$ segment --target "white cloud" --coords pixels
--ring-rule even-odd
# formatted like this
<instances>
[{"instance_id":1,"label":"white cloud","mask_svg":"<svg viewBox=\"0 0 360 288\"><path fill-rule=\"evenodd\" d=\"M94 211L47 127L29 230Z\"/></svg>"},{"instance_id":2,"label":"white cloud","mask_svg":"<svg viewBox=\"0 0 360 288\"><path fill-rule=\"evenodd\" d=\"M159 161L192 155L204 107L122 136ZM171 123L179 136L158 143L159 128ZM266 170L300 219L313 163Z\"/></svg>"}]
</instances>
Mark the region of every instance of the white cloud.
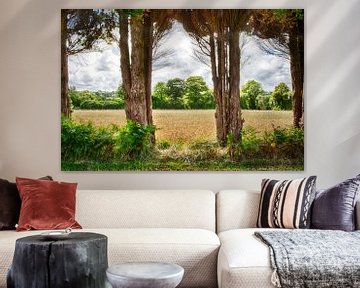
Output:
<instances>
[{"instance_id":1,"label":"white cloud","mask_svg":"<svg viewBox=\"0 0 360 288\"><path fill-rule=\"evenodd\" d=\"M111 91L116 90L120 82L120 75L119 67L120 59L118 46L114 44L112 45L108 45L100 52L91 52L74 55L69 57L69 82L70 86L74 86L80 90L104 90Z\"/></svg>"},{"instance_id":2,"label":"white cloud","mask_svg":"<svg viewBox=\"0 0 360 288\"><path fill-rule=\"evenodd\" d=\"M104 90L111 91L116 90L120 82L120 58L118 45L115 43L111 45L102 45L104 48L101 53L97 52L85 53L80 54L69 57L69 80L70 86L74 86L80 90ZM162 68L153 70L152 79L152 83L153 87L158 81L166 81L172 78L178 77L184 79L194 75L198 75L202 76L210 87L212 87L212 78L210 68L204 64L196 60L193 55L193 45L190 38L188 37L181 24L175 23L168 37L163 41L162 46L165 49L170 49L174 52L166 58L162 58L158 64ZM244 50L242 55L243 59L250 58L241 69L241 85L248 80L254 79L258 81L262 84L264 90L271 91L279 82L284 82L291 88L291 81L289 71L289 61L275 56L269 55L259 49L253 41L249 41Z\"/></svg>"},{"instance_id":3,"label":"white cloud","mask_svg":"<svg viewBox=\"0 0 360 288\"><path fill-rule=\"evenodd\" d=\"M243 57L246 59L250 59L243 66L241 70L241 85L245 83L246 81L254 79L262 84L264 90L268 91L272 91L276 85L282 82L286 83L291 89L291 82L289 66L289 61L285 59L275 56L267 54L265 52L258 48L255 42L250 40L245 47L243 51Z\"/></svg>"}]
</instances>

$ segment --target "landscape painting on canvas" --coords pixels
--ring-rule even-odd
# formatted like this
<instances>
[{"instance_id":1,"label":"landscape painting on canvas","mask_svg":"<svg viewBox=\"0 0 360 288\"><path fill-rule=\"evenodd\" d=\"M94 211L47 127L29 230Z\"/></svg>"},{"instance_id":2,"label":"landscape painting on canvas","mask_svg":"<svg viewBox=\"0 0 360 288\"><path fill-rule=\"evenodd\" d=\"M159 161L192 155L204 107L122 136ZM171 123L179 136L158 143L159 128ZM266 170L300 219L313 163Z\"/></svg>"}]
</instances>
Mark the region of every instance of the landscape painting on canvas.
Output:
<instances>
[{"instance_id":1,"label":"landscape painting on canvas","mask_svg":"<svg viewBox=\"0 0 360 288\"><path fill-rule=\"evenodd\" d=\"M61 170L66 171L242 171L255 170L265 171L304 170L304 9L61 9Z\"/></svg>"}]
</instances>

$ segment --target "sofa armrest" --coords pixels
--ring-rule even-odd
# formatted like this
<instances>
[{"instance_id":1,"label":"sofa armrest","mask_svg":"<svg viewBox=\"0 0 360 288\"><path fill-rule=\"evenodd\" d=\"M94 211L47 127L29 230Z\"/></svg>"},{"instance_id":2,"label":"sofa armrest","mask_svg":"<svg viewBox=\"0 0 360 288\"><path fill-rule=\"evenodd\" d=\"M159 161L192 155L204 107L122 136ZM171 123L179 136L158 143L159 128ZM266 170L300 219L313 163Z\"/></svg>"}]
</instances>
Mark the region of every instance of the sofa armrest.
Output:
<instances>
[{"instance_id":1,"label":"sofa armrest","mask_svg":"<svg viewBox=\"0 0 360 288\"><path fill-rule=\"evenodd\" d=\"M360 199L358 199L356 203L355 212L355 222L356 222L355 224L356 230L360 230Z\"/></svg>"}]
</instances>

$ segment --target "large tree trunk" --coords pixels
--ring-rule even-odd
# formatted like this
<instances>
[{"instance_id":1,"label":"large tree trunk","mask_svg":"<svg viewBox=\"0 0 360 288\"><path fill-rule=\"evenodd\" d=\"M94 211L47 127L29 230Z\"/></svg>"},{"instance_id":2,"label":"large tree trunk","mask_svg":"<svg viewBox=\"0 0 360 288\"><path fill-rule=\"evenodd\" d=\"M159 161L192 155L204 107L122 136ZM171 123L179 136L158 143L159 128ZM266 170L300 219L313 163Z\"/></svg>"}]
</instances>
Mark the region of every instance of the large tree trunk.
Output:
<instances>
[{"instance_id":1,"label":"large tree trunk","mask_svg":"<svg viewBox=\"0 0 360 288\"><path fill-rule=\"evenodd\" d=\"M241 141L241 135L242 123L240 105L240 91L239 87L240 83L240 57L239 36L239 32L235 30L230 29L229 34L229 70L230 74L229 76L230 80L229 95L229 133L231 136L232 141L229 144L229 155L231 160L235 161L237 157L235 151L236 151L236 147Z\"/></svg>"},{"instance_id":2,"label":"large tree trunk","mask_svg":"<svg viewBox=\"0 0 360 288\"><path fill-rule=\"evenodd\" d=\"M138 123L146 125L148 122L146 108L145 73L144 45L142 17L133 17L131 25L131 41L132 45L131 58L131 87L129 103L127 103L128 108L130 111L130 119Z\"/></svg>"},{"instance_id":3,"label":"large tree trunk","mask_svg":"<svg viewBox=\"0 0 360 288\"><path fill-rule=\"evenodd\" d=\"M145 60L144 62L145 66L144 70L145 82L145 95L146 107L147 125L153 125L152 108L151 85L152 79L152 65L153 59L152 55L153 45L153 18L151 12L145 10L143 36L144 40L144 54ZM151 137L151 141L154 145L155 141L155 133L152 133Z\"/></svg>"},{"instance_id":4,"label":"large tree trunk","mask_svg":"<svg viewBox=\"0 0 360 288\"><path fill-rule=\"evenodd\" d=\"M240 134L242 126L240 104L240 91L239 87L240 83L240 57L239 36L239 32L230 29L229 42L229 70L230 74L229 101L229 132L233 135L233 139L237 144L241 139L241 134Z\"/></svg>"},{"instance_id":5,"label":"large tree trunk","mask_svg":"<svg viewBox=\"0 0 360 288\"><path fill-rule=\"evenodd\" d=\"M119 17L120 21L119 26L120 38L119 42L120 56L120 62L122 81L123 88L124 92L125 108L126 119L131 119L131 108L128 104L131 98L131 87L132 85L130 60L129 49L129 42L128 15L121 10L118 10Z\"/></svg>"},{"instance_id":6,"label":"large tree trunk","mask_svg":"<svg viewBox=\"0 0 360 288\"><path fill-rule=\"evenodd\" d=\"M224 38L224 34L223 31L219 31L218 37L216 41L217 45L218 71L219 99L218 98L219 108L219 117L221 117L221 123L222 127L218 132L218 140L222 146L225 146L227 141L228 128L227 107L227 99L228 95L227 86L227 77L225 52L226 46L226 42Z\"/></svg>"},{"instance_id":7,"label":"large tree trunk","mask_svg":"<svg viewBox=\"0 0 360 288\"><path fill-rule=\"evenodd\" d=\"M210 55L211 63L212 79L214 87L214 92L215 111L216 131L217 139L220 144L223 144L224 137L225 133L224 129L222 113L222 108L221 85L221 80L218 76L218 67L216 61L216 47L214 37L211 33L210 38Z\"/></svg>"},{"instance_id":8,"label":"large tree trunk","mask_svg":"<svg viewBox=\"0 0 360 288\"><path fill-rule=\"evenodd\" d=\"M67 39L68 35L67 30L67 13L68 13L67 9L62 9L61 12L61 114L66 117L70 117L71 111L70 103L69 98L68 75L68 62L67 43Z\"/></svg>"},{"instance_id":9,"label":"large tree trunk","mask_svg":"<svg viewBox=\"0 0 360 288\"><path fill-rule=\"evenodd\" d=\"M119 44L121 57L120 58L120 62L125 101L125 111L127 120L129 120L146 125L152 123L151 98L151 58L145 57L149 53L148 49L152 49L151 40L150 41L150 47L147 47L148 43L145 44L145 34L142 15L135 16L131 18L131 62L130 64L129 41L129 30L128 15L121 10L119 10L120 22L120 40ZM149 79L150 83L146 82L146 79Z\"/></svg>"},{"instance_id":10,"label":"large tree trunk","mask_svg":"<svg viewBox=\"0 0 360 288\"><path fill-rule=\"evenodd\" d=\"M293 95L292 96L293 122L293 126L297 128L303 127L303 94L304 72L304 58L303 60L304 44L303 37L296 35L299 33L290 33L289 37L290 65L292 84Z\"/></svg>"}]
</instances>

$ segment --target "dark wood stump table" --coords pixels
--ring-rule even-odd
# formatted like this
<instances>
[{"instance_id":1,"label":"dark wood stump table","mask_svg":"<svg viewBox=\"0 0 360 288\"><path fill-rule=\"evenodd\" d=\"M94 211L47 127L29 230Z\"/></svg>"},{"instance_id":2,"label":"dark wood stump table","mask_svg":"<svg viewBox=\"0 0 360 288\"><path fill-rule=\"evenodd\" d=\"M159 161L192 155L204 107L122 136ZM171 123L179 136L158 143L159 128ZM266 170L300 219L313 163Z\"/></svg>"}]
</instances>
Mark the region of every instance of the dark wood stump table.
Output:
<instances>
[{"instance_id":1,"label":"dark wood stump table","mask_svg":"<svg viewBox=\"0 0 360 288\"><path fill-rule=\"evenodd\" d=\"M31 236L20 238L16 241L14 257L13 262L8 274L7 283L7 288L100 288L106 286L106 270L108 266L107 251L107 236L95 233L79 232L74 232L69 234L66 239L58 240L48 240L40 235Z\"/></svg>"}]
</instances>

